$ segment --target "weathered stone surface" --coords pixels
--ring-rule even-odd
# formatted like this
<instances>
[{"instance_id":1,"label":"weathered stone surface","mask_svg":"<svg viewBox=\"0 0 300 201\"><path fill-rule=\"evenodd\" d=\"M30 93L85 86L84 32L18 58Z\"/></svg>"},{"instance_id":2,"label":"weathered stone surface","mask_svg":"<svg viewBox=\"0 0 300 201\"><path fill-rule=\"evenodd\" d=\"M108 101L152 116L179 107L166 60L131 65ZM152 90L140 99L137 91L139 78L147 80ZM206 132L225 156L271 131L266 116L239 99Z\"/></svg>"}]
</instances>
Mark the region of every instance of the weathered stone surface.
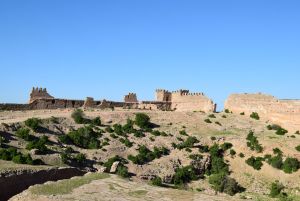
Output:
<instances>
[{"instance_id":1,"label":"weathered stone surface","mask_svg":"<svg viewBox=\"0 0 300 201\"><path fill-rule=\"evenodd\" d=\"M117 161L113 163L110 170L110 173L116 173L117 171L117 169L120 163L121 162Z\"/></svg>"},{"instance_id":2,"label":"weathered stone surface","mask_svg":"<svg viewBox=\"0 0 300 201\"><path fill-rule=\"evenodd\" d=\"M244 112L246 116L249 115L253 112L257 112L261 118L263 118L272 122L278 124L292 132L300 130L300 100L281 100L269 95L259 93L257 94L234 94L229 96L225 103L225 108L228 109L234 113L240 113Z\"/></svg>"}]
</instances>

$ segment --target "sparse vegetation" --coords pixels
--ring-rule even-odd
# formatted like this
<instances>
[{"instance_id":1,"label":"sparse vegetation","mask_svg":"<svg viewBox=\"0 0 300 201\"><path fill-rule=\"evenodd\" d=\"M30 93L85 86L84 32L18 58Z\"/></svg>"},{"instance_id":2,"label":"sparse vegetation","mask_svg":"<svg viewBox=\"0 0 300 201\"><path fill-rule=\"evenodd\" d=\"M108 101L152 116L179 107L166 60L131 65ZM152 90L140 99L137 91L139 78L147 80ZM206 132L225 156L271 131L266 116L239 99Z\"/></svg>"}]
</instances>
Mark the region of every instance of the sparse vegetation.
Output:
<instances>
[{"instance_id":1,"label":"sparse vegetation","mask_svg":"<svg viewBox=\"0 0 300 201\"><path fill-rule=\"evenodd\" d=\"M230 113L229 109L225 109L224 112L226 113Z\"/></svg>"},{"instance_id":2,"label":"sparse vegetation","mask_svg":"<svg viewBox=\"0 0 300 201\"><path fill-rule=\"evenodd\" d=\"M246 161L247 164L252 167L256 170L260 170L263 165L262 161L265 160L261 157L257 157L251 156L253 157L248 158Z\"/></svg>"},{"instance_id":3,"label":"sparse vegetation","mask_svg":"<svg viewBox=\"0 0 300 201\"><path fill-rule=\"evenodd\" d=\"M0 150L0 159L8 161L13 161L14 163L21 164L37 165L41 165L44 163L40 160L33 160L31 156L29 154L25 154L25 155L20 152L17 151L17 149L11 147L6 149L2 148Z\"/></svg>"},{"instance_id":4,"label":"sparse vegetation","mask_svg":"<svg viewBox=\"0 0 300 201\"><path fill-rule=\"evenodd\" d=\"M207 123L209 123L209 124L213 122L209 119L208 119L203 120Z\"/></svg>"},{"instance_id":5,"label":"sparse vegetation","mask_svg":"<svg viewBox=\"0 0 300 201\"><path fill-rule=\"evenodd\" d=\"M161 178L157 176L155 178L151 180L151 184L155 186L163 186L163 183Z\"/></svg>"},{"instance_id":6,"label":"sparse vegetation","mask_svg":"<svg viewBox=\"0 0 300 201\"><path fill-rule=\"evenodd\" d=\"M135 156L131 155L128 156L128 160L132 161L135 164L143 165L144 164L152 161L156 158L159 158L163 156L163 155L167 155L169 154L169 150L168 149L164 147L160 148L154 147L154 151L153 152L149 150L146 146L142 145L141 145L138 150L139 154Z\"/></svg>"},{"instance_id":7,"label":"sparse vegetation","mask_svg":"<svg viewBox=\"0 0 300 201\"><path fill-rule=\"evenodd\" d=\"M16 132L16 134L18 137L23 139L27 141L31 141L33 138L34 137L30 135L30 130L27 128L19 128Z\"/></svg>"},{"instance_id":8,"label":"sparse vegetation","mask_svg":"<svg viewBox=\"0 0 300 201\"><path fill-rule=\"evenodd\" d=\"M276 198L280 197L281 194L282 196L282 191L284 190L284 186L280 183L277 181L271 184L270 192L269 196L272 198Z\"/></svg>"},{"instance_id":9,"label":"sparse vegetation","mask_svg":"<svg viewBox=\"0 0 300 201\"><path fill-rule=\"evenodd\" d=\"M257 112L252 112L252 114L250 116L252 119L259 120L260 118Z\"/></svg>"},{"instance_id":10,"label":"sparse vegetation","mask_svg":"<svg viewBox=\"0 0 300 201\"><path fill-rule=\"evenodd\" d=\"M30 150L35 149L37 149L37 153L40 154L46 154L48 150L48 148L46 146L47 143L49 143L48 137L46 136L42 136L42 137L29 142L26 147L26 149Z\"/></svg>"},{"instance_id":11,"label":"sparse vegetation","mask_svg":"<svg viewBox=\"0 0 300 201\"><path fill-rule=\"evenodd\" d=\"M246 114L243 112L241 112L240 115L242 115L242 116Z\"/></svg>"},{"instance_id":12,"label":"sparse vegetation","mask_svg":"<svg viewBox=\"0 0 300 201\"><path fill-rule=\"evenodd\" d=\"M181 150L181 149L188 148L192 148L195 146L193 145L199 142L196 137L193 137L189 136L185 141L177 145L177 148Z\"/></svg>"},{"instance_id":13,"label":"sparse vegetation","mask_svg":"<svg viewBox=\"0 0 300 201\"><path fill-rule=\"evenodd\" d=\"M282 170L286 173L290 174L294 172L297 172L300 167L300 161L299 163L298 159L290 157L287 157L283 163L282 168Z\"/></svg>"},{"instance_id":14,"label":"sparse vegetation","mask_svg":"<svg viewBox=\"0 0 300 201\"><path fill-rule=\"evenodd\" d=\"M227 175L223 173L218 173L220 174L215 174L210 176L209 179L209 183L212 185L213 189L219 192L225 193L231 196L235 195L237 193L241 192L242 190L241 186L237 183L235 179L231 178Z\"/></svg>"},{"instance_id":15,"label":"sparse vegetation","mask_svg":"<svg viewBox=\"0 0 300 201\"><path fill-rule=\"evenodd\" d=\"M297 147L294 148L299 152L300 152L300 146L299 144Z\"/></svg>"},{"instance_id":16,"label":"sparse vegetation","mask_svg":"<svg viewBox=\"0 0 300 201\"><path fill-rule=\"evenodd\" d=\"M25 125L32 129L35 133L36 132L40 126L41 122L41 120L37 118L30 118L25 121Z\"/></svg>"},{"instance_id":17,"label":"sparse vegetation","mask_svg":"<svg viewBox=\"0 0 300 201\"><path fill-rule=\"evenodd\" d=\"M137 113L135 117L135 121L134 121L136 125L143 129L147 129L150 128L150 117L147 115L143 113Z\"/></svg>"},{"instance_id":18,"label":"sparse vegetation","mask_svg":"<svg viewBox=\"0 0 300 201\"><path fill-rule=\"evenodd\" d=\"M267 128L269 130L273 130L277 132L274 132L278 135L286 135L284 134L288 133L288 131L280 126L276 124L271 124L273 125L268 125Z\"/></svg>"},{"instance_id":19,"label":"sparse vegetation","mask_svg":"<svg viewBox=\"0 0 300 201\"><path fill-rule=\"evenodd\" d=\"M250 149L254 151L254 150L259 153L261 153L263 150L263 148L259 143L257 139L258 138L254 136L254 132L252 131L250 131L249 134L248 133L246 140L247 138L247 145Z\"/></svg>"},{"instance_id":20,"label":"sparse vegetation","mask_svg":"<svg viewBox=\"0 0 300 201\"><path fill-rule=\"evenodd\" d=\"M208 115L209 118L215 118L217 117L213 114Z\"/></svg>"}]
</instances>

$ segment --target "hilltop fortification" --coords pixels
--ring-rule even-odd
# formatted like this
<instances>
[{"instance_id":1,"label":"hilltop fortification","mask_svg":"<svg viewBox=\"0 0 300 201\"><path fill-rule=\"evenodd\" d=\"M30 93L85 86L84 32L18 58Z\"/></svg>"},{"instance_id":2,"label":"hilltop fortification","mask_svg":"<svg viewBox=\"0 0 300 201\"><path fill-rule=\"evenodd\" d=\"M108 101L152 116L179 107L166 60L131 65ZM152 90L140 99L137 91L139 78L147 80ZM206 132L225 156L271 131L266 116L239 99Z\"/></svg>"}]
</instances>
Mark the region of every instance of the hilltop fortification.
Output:
<instances>
[{"instance_id":1,"label":"hilltop fortification","mask_svg":"<svg viewBox=\"0 0 300 201\"><path fill-rule=\"evenodd\" d=\"M256 112L263 118L269 120L273 123L281 124L280 125L293 131L299 130L300 126L300 100L293 100L285 99L283 100L275 98L274 96L259 93L257 94L234 94L229 96L225 103L225 108L228 109L234 113L240 113L244 112L246 115L250 115L252 112Z\"/></svg>"},{"instance_id":2,"label":"hilltop fortification","mask_svg":"<svg viewBox=\"0 0 300 201\"><path fill-rule=\"evenodd\" d=\"M54 97L53 97L48 93L46 88L37 88L39 87L35 88L33 87L31 92L30 94L30 98L29 103L31 103L35 101L35 100L44 99L54 99Z\"/></svg>"}]
</instances>

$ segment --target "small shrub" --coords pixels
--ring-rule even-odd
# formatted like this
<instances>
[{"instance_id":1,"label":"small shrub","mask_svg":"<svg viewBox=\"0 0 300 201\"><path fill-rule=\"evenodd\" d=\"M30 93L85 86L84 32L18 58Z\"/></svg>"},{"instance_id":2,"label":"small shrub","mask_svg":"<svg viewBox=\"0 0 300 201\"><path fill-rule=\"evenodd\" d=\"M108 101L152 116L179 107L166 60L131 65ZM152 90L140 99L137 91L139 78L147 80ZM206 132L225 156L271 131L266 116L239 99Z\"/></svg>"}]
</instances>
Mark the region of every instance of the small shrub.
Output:
<instances>
[{"instance_id":1,"label":"small shrub","mask_svg":"<svg viewBox=\"0 0 300 201\"><path fill-rule=\"evenodd\" d=\"M27 128L19 128L16 132L16 134L18 137L23 139L27 141L31 141L32 140L32 136L28 133L30 133L30 130Z\"/></svg>"},{"instance_id":2,"label":"small shrub","mask_svg":"<svg viewBox=\"0 0 300 201\"><path fill-rule=\"evenodd\" d=\"M118 137L118 136L112 133L111 132L110 137L114 138L112 139L117 139Z\"/></svg>"},{"instance_id":3,"label":"small shrub","mask_svg":"<svg viewBox=\"0 0 300 201\"><path fill-rule=\"evenodd\" d=\"M117 170L116 174L121 177L126 178L130 177L130 175L128 171L128 168L122 164L120 164L117 169Z\"/></svg>"},{"instance_id":4,"label":"small shrub","mask_svg":"<svg viewBox=\"0 0 300 201\"><path fill-rule=\"evenodd\" d=\"M209 152L209 146L207 145L203 145L199 146L199 152L201 153L205 153Z\"/></svg>"},{"instance_id":5,"label":"small shrub","mask_svg":"<svg viewBox=\"0 0 300 201\"><path fill-rule=\"evenodd\" d=\"M240 158L244 158L246 156L242 153L240 153L239 156Z\"/></svg>"},{"instance_id":6,"label":"small shrub","mask_svg":"<svg viewBox=\"0 0 300 201\"><path fill-rule=\"evenodd\" d=\"M279 154L273 157L272 156L270 157L267 156L267 158L266 156L267 160L268 164L269 164L273 167L279 169L281 169L283 164L283 160L281 154Z\"/></svg>"},{"instance_id":7,"label":"small shrub","mask_svg":"<svg viewBox=\"0 0 300 201\"><path fill-rule=\"evenodd\" d=\"M188 135L185 130L183 130L179 132L181 134L179 135L187 136L188 136Z\"/></svg>"},{"instance_id":8,"label":"small shrub","mask_svg":"<svg viewBox=\"0 0 300 201\"><path fill-rule=\"evenodd\" d=\"M109 133L113 133L115 131L109 126L108 125L105 129L106 132Z\"/></svg>"},{"instance_id":9,"label":"small shrub","mask_svg":"<svg viewBox=\"0 0 300 201\"><path fill-rule=\"evenodd\" d=\"M141 128L144 129L146 129L150 127L150 117L147 115L143 113L137 113L135 117L135 124Z\"/></svg>"},{"instance_id":10,"label":"small shrub","mask_svg":"<svg viewBox=\"0 0 300 201\"><path fill-rule=\"evenodd\" d=\"M155 130L150 133L155 136L160 136L161 135L159 131L157 130Z\"/></svg>"},{"instance_id":11,"label":"small shrub","mask_svg":"<svg viewBox=\"0 0 300 201\"><path fill-rule=\"evenodd\" d=\"M141 131L135 131L134 134L135 137L140 138L146 137L145 136L145 134Z\"/></svg>"},{"instance_id":12,"label":"small shrub","mask_svg":"<svg viewBox=\"0 0 300 201\"><path fill-rule=\"evenodd\" d=\"M198 178L196 174L195 169L191 166L187 166L180 168L176 169L176 170L175 174L173 178L173 182L176 186L180 186L184 184L188 183L193 180L196 180Z\"/></svg>"},{"instance_id":13,"label":"small shrub","mask_svg":"<svg viewBox=\"0 0 300 201\"><path fill-rule=\"evenodd\" d=\"M296 146L298 147L295 147L296 150L300 152L300 145Z\"/></svg>"},{"instance_id":14,"label":"small shrub","mask_svg":"<svg viewBox=\"0 0 300 201\"><path fill-rule=\"evenodd\" d=\"M284 190L284 186L280 183L277 181L271 184L270 192L269 196L272 198L276 198L279 197L279 196L282 192Z\"/></svg>"},{"instance_id":15,"label":"small shrub","mask_svg":"<svg viewBox=\"0 0 300 201\"><path fill-rule=\"evenodd\" d=\"M261 153L263 150L263 148L259 143L257 139L257 137L255 137L253 131L250 131L249 134L248 133L246 140L247 138L247 146L252 150L254 150L258 152L259 153Z\"/></svg>"},{"instance_id":16,"label":"small shrub","mask_svg":"<svg viewBox=\"0 0 300 201\"><path fill-rule=\"evenodd\" d=\"M79 124L83 124L84 122L84 114L82 110L81 109L77 109L73 111L71 115L71 116L75 122L75 123Z\"/></svg>"},{"instance_id":17,"label":"small shrub","mask_svg":"<svg viewBox=\"0 0 300 201\"><path fill-rule=\"evenodd\" d=\"M198 161L204 158L203 157L203 156L199 154L193 154L188 157L193 160Z\"/></svg>"},{"instance_id":18,"label":"small shrub","mask_svg":"<svg viewBox=\"0 0 300 201\"><path fill-rule=\"evenodd\" d=\"M239 114L242 115L242 116L246 114L243 112Z\"/></svg>"},{"instance_id":19,"label":"small shrub","mask_svg":"<svg viewBox=\"0 0 300 201\"><path fill-rule=\"evenodd\" d=\"M32 129L35 133L36 132L40 126L41 120L37 118L30 118L25 121L25 125Z\"/></svg>"},{"instance_id":20,"label":"small shrub","mask_svg":"<svg viewBox=\"0 0 300 201\"><path fill-rule=\"evenodd\" d=\"M232 143L226 142L225 143L221 145L221 149L224 151L225 151L233 147Z\"/></svg>"},{"instance_id":21,"label":"small shrub","mask_svg":"<svg viewBox=\"0 0 300 201\"><path fill-rule=\"evenodd\" d=\"M249 116L252 118L256 120L259 120L260 118L257 112L251 112L253 113Z\"/></svg>"},{"instance_id":22,"label":"small shrub","mask_svg":"<svg viewBox=\"0 0 300 201\"><path fill-rule=\"evenodd\" d=\"M295 158L288 157L283 163L282 168L282 170L286 173L290 174L294 172L297 172L300 167L300 162Z\"/></svg>"},{"instance_id":23,"label":"small shrub","mask_svg":"<svg viewBox=\"0 0 300 201\"><path fill-rule=\"evenodd\" d=\"M221 174L215 174L210 176L209 179L209 183L212 185L213 189L219 192L225 193L231 196L235 195L237 193L241 192L242 190L241 186L237 183L235 179L229 177L225 174L223 173L219 173Z\"/></svg>"},{"instance_id":24,"label":"small shrub","mask_svg":"<svg viewBox=\"0 0 300 201\"><path fill-rule=\"evenodd\" d=\"M284 135L289 132L287 130L282 128L278 128L275 133L278 135Z\"/></svg>"},{"instance_id":25,"label":"small shrub","mask_svg":"<svg viewBox=\"0 0 300 201\"><path fill-rule=\"evenodd\" d=\"M181 149L188 148L193 148L195 143L198 143L199 142L196 137L193 137L189 136L185 141L177 145L177 148L181 150Z\"/></svg>"},{"instance_id":26,"label":"small shrub","mask_svg":"<svg viewBox=\"0 0 300 201\"><path fill-rule=\"evenodd\" d=\"M189 148L185 148L185 151L191 153L193 151Z\"/></svg>"},{"instance_id":27,"label":"small shrub","mask_svg":"<svg viewBox=\"0 0 300 201\"><path fill-rule=\"evenodd\" d=\"M278 155L282 155L284 153L278 148L274 148L273 151L274 154Z\"/></svg>"},{"instance_id":28,"label":"small shrub","mask_svg":"<svg viewBox=\"0 0 300 201\"><path fill-rule=\"evenodd\" d=\"M101 126L101 122L102 124L101 119L100 117L97 117L93 119L91 123L96 126Z\"/></svg>"},{"instance_id":29,"label":"small shrub","mask_svg":"<svg viewBox=\"0 0 300 201\"><path fill-rule=\"evenodd\" d=\"M229 109L225 109L224 112L226 113L230 113Z\"/></svg>"},{"instance_id":30,"label":"small shrub","mask_svg":"<svg viewBox=\"0 0 300 201\"><path fill-rule=\"evenodd\" d=\"M217 117L213 114L211 114L207 117L211 118L215 118Z\"/></svg>"},{"instance_id":31,"label":"small shrub","mask_svg":"<svg viewBox=\"0 0 300 201\"><path fill-rule=\"evenodd\" d=\"M222 118L227 118L227 116L226 115L222 115Z\"/></svg>"},{"instance_id":32,"label":"small shrub","mask_svg":"<svg viewBox=\"0 0 300 201\"><path fill-rule=\"evenodd\" d=\"M162 179L160 177L156 176L155 178L151 180L151 184L155 186L161 186L159 187L163 186Z\"/></svg>"},{"instance_id":33,"label":"small shrub","mask_svg":"<svg viewBox=\"0 0 300 201\"><path fill-rule=\"evenodd\" d=\"M30 150L35 149L37 149L39 154L46 154L48 150L48 147L47 149L46 145L49 141L47 136L42 136L41 138L31 141L27 144L26 149Z\"/></svg>"},{"instance_id":34,"label":"small shrub","mask_svg":"<svg viewBox=\"0 0 300 201\"><path fill-rule=\"evenodd\" d=\"M300 131L297 131L294 133L300 135Z\"/></svg>"},{"instance_id":35,"label":"small shrub","mask_svg":"<svg viewBox=\"0 0 300 201\"><path fill-rule=\"evenodd\" d=\"M217 140L216 139L216 137L213 136L209 138L212 140L213 141Z\"/></svg>"},{"instance_id":36,"label":"small shrub","mask_svg":"<svg viewBox=\"0 0 300 201\"><path fill-rule=\"evenodd\" d=\"M230 155L233 156L237 155L236 154L236 151L232 149L230 151Z\"/></svg>"},{"instance_id":37,"label":"small shrub","mask_svg":"<svg viewBox=\"0 0 300 201\"><path fill-rule=\"evenodd\" d=\"M221 123L217 121L217 122L214 123L220 126L222 126L222 124Z\"/></svg>"},{"instance_id":38,"label":"small shrub","mask_svg":"<svg viewBox=\"0 0 300 201\"><path fill-rule=\"evenodd\" d=\"M80 164L82 165L83 164L86 162L86 158L85 154L81 153L77 154L75 157L75 161Z\"/></svg>"},{"instance_id":39,"label":"small shrub","mask_svg":"<svg viewBox=\"0 0 300 201\"><path fill-rule=\"evenodd\" d=\"M122 164L126 164L128 163L127 160L117 155L107 160L103 165L103 166L107 169L105 170L109 172L111 168L111 166L112 166L114 162L119 161L121 165Z\"/></svg>"},{"instance_id":40,"label":"small shrub","mask_svg":"<svg viewBox=\"0 0 300 201\"><path fill-rule=\"evenodd\" d=\"M213 122L209 119L208 119L203 120L207 123L209 123L209 124Z\"/></svg>"},{"instance_id":41,"label":"small shrub","mask_svg":"<svg viewBox=\"0 0 300 201\"><path fill-rule=\"evenodd\" d=\"M263 158L259 157L256 157L256 158L253 156L248 159L246 161L247 164L252 167L256 170L260 170L263 165L262 160L263 162Z\"/></svg>"}]
</instances>

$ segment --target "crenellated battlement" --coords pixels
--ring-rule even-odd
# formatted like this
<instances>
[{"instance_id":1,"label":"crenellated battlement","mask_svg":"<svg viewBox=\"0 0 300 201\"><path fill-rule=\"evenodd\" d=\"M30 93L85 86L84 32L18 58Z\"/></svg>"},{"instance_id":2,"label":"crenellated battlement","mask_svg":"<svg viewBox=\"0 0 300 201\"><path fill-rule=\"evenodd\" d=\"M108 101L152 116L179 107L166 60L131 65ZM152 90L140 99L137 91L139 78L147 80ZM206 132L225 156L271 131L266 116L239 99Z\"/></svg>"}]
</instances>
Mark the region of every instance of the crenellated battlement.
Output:
<instances>
[{"instance_id":1,"label":"crenellated battlement","mask_svg":"<svg viewBox=\"0 0 300 201\"><path fill-rule=\"evenodd\" d=\"M30 98L29 103L31 103L38 99L53 99L55 98L48 93L46 88L43 88L33 87L31 92L30 94Z\"/></svg>"},{"instance_id":2,"label":"crenellated battlement","mask_svg":"<svg viewBox=\"0 0 300 201\"><path fill-rule=\"evenodd\" d=\"M137 103L138 102L136 93L129 93L129 94L124 96L124 102L127 103Z\"/></svg>"}]
</instances>

